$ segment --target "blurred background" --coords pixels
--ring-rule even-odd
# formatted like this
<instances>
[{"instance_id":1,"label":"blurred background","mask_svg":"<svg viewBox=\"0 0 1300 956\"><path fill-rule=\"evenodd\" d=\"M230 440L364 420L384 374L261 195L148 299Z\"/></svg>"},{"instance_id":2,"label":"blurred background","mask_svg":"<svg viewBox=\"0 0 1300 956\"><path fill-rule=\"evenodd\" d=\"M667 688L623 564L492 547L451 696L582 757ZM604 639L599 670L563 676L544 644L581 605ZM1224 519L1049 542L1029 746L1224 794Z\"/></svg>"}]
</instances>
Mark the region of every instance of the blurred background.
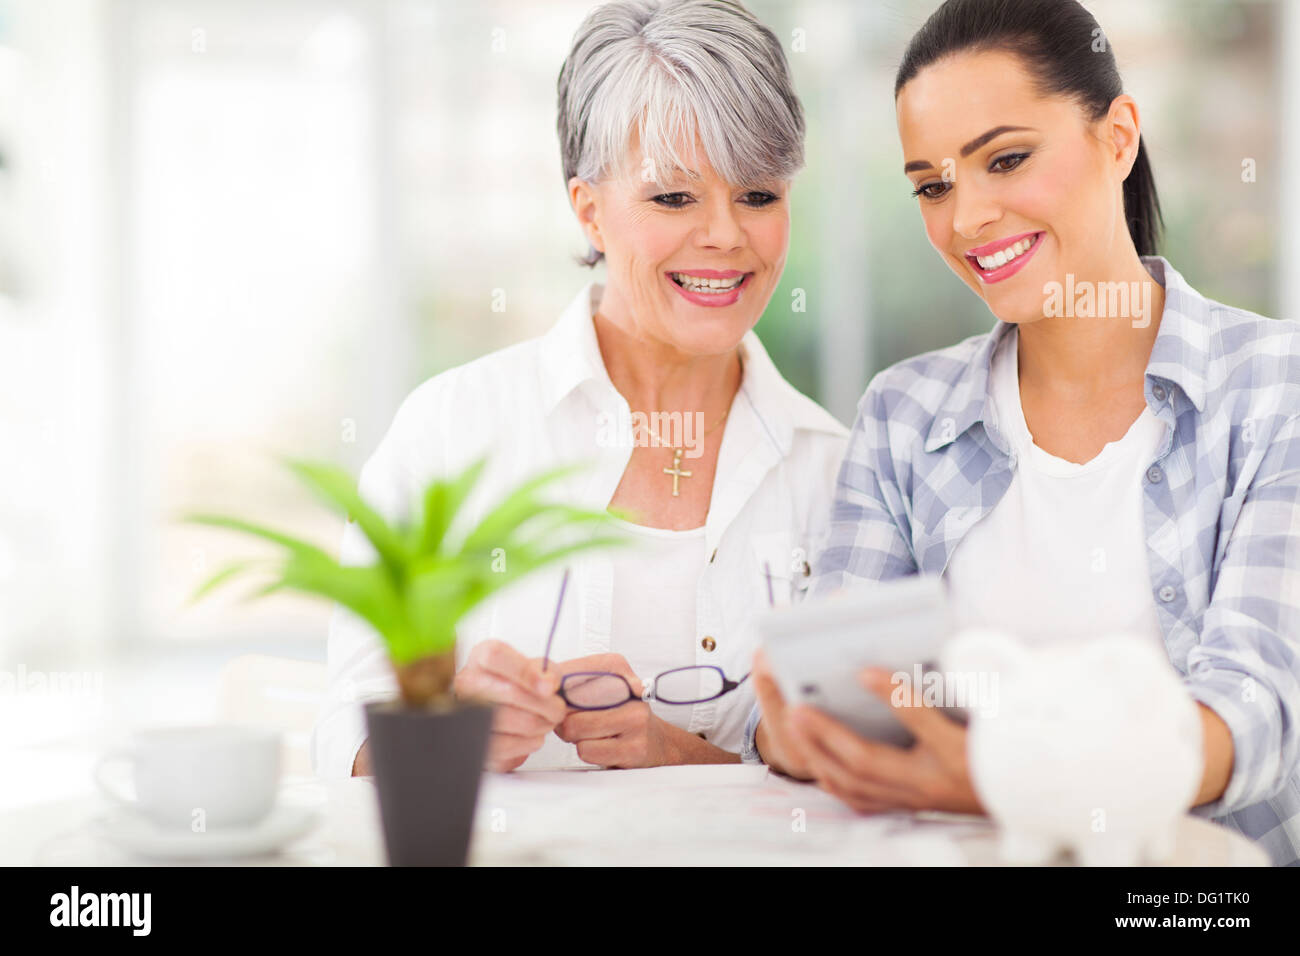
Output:
<instances>
[{"instance_id":1,"label":"blurred background","mask_svg":"<svg viewBox=\"0 0 1300 956\"><path fill-rule=\"evenodd\" d=\"M336 546L341 523L310 505L274 463L277 453L328 459L359 470L407 393L427 376L547 329L589 275L574 259L586 249L568 208L554 128L554 80L588 0L0 0L0 678L0 744L20 743L112 714L123 723L205 716L216 667L248 650L322 661L329 608L288 596L245 605L236 592L187 608L193 587L247 544L173 519L188 508L236 511ZM989 329L994 320L930 250L902 168L891 103L893 74L906 42L938 0L750 0L749 4L785 42L809 121L806 168L796 183L790 264L758 331L785 376L847 423L871 374L897 360ZM1300 2L1275 0L1096 0L1088 3L1115 49L1129 92L1138 98L1168 227L1164 253L1206 295L1270 315L1299 316L1300 243L1283 226L1300 218ZM31 674L86 676L63 696ZM792 311L793 290L803 290L807 311Z\"/></svg>"}]
</instances>

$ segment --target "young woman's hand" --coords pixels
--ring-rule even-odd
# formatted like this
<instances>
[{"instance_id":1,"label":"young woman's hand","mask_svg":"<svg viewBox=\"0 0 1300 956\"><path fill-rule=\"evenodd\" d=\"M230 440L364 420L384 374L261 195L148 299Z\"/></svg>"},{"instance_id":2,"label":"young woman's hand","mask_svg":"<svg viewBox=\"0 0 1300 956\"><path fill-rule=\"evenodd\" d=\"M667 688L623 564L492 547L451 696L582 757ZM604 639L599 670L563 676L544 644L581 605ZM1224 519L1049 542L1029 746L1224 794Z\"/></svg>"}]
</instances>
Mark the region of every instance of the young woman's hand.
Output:
<instances>
[{"instance_id":1,"label":"young woman's hand","mask_svg":"<svg viewBox=\"0 0 1300 956\"><path fill-rule=\"evenodd\" d=\"M488 770L508 771L516 768L541 746L546 736L564 719L566 708L558 693L561 674L554 664L543 672L541 658L528 658L509 645L499 640L489 640L476 645L471 651L466 664L455 676L454 689L456 697L483 701L495 705L487 764Z\"/></svg>"},{"instance_id":2,"label":"young woman's hand","mask_svg":"<svg viewBox=\"0 0 1300 956\"><path fill-rule=\"evenodd\" d=\"M796 750L806 758L808 770L821 787L862 813L904 810L931 810L979 814L985 813L970 779L966 753L967 729L935 707L892 700L893 690L888 673L869 669L861 674L862 685L892 706L895 717L915 736L914 746L904 749L864 738L812 707L798 706L788 711L786 725Z\"/></svg>"},{"instance_id":3,"label":"young woman's hand","mask_svg":"<svg viewBox=\"0 0 1300 956\"><path fill-rule=\"evenodd\" d=\"M759 650L755 653L752 676L756 695L761 711L761 718L757 728L756 741L760 756L768 766L782 773L804 780L813 779L801 741L792 734L789 724L790 711L771 673L763 652Z\"/></svg>"}]
</instances>

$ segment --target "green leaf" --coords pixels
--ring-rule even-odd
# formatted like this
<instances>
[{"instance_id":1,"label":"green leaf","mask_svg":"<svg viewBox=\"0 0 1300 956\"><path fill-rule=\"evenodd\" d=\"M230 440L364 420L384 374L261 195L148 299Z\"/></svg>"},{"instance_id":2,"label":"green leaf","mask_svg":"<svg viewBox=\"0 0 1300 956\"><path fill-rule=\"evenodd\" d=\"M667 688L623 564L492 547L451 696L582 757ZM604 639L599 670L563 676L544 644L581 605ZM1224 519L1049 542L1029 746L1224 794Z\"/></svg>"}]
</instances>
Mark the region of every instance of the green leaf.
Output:
<instances>
[{"instance_id":1,"label":"green leaf","mask_svg":"<svg viewBox=\"0 0 1300 956\"><path fill-rule=\"evenodd\" d=\"M240 603L249 603L275 593L287 589L282 580L277 579L268 583L262 587L249 592L243 596Z\"/></svg>"},{"instance_id":2,"label":"green leaf","mask_svg":"<svg viewBox=\"0 0 1300 956\"><path fill-rule=\"evenodd\" d=\"M520 523L507 543L501 546L511 548L546 539L571 530L587 527L594 531L612 524L609 512L589 510L561 504L548 504L542 506L533 514Z\"/></svg>"},{"instance_id":3,"label":"green leaf","mask_svg":"<svg viewBox=\"0 0 1300 956\"><path fill-rule=\"evenodd\" d=\"M419 643L407 659L438 654L454 647L457 622L489 593L484 572L471 564L460 563L452 565L445 565L411 576L406 596L406 612L411 624L412 635Z\"/></svg>"},{"instance_id":4,"label":"green leaf","mask_svg":"<svg viewBox=\"0 0 1300 956\"><path fill-rule=\"evenodd\" d=\"M569 465L549 470L521 484L508 495L506 499L489 512L466 538L463 547L467 550L490 549L494 547L505 547L513 531L523 522L545 509L546 505L537 499L536 492L549 484L580 470L581 466Z\"/></svg>"},{"instance_id":5,"label":"green leaf","mask_svg":"<svg viewBox=\"0 0 1300 956\"><path fill-rule=\"evenodd\" d=\"M389 647L398 646L409 638L411 629L397 592L382 566L344 566L326 556L324 560L311 556L294 556L281 570L278 586L322 597L338 602L371 624Z\"/></svg>"},{"instance_id":6,"label":"green leaf","mask_svg":"<svg viewBox=\"0 0 1300 956\"><path fill-rule=\"evenodd\" d=\"M239 519L225 516L200 513L186 515L184 520L189 523L211 526L240 532L264 539L280 545L294 554L308 552L327 557L324 551L312 544L274 530Z\"/></svg>"},{"instance_id":7,"label":"green leaf","mask_svg":"<svg viewBox=\"0 0 1300 956\"><path fill-rule=\"evenodd\" d=\"M254 567L268 563L261 560L245 560L231 563L211 576L195 590L186 603L191 605L240 574Z\"/></svg>"},{"instance_id":8,"label":"green leaf","mask_svg":"<svg viewBox=\"0 0 1300 956\"><path fill-rule=\"evenodd\" d=\"M399 583L410 555L401 534L362 499L351 476L343 469L335 465L286 460L285 465L291 470L323 500L356 521L395 580Z\"/></svg>"},{"instance_id":9,"label":"green leaf","mask_svg":"<svg viewBox=\"0 0 1300 956\"><path fill-rule=\"evenodd\" d=\"M480 459L466 468L461 474L450 480L433 481L425 493L419 540L416 549L421 555L432 555L437 553L442 546L448 529L481 475L487 459Z\"/></svg>"}]
</instances>

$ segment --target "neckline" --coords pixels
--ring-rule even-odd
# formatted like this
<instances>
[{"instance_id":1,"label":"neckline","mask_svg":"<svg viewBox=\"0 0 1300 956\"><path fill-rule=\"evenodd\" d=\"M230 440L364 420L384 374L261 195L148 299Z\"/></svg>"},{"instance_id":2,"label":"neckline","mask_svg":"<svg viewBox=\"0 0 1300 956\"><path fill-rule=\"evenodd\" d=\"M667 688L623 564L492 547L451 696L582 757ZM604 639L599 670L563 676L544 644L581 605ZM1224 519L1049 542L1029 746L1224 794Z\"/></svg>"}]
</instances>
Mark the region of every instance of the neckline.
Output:
<instances>
[{"instance_id":1,"label":"neckline","mask_svg":"<svg viewBox=\"0 0 1300 956\"><path fill-rule=\"evenodd\" d=\"M610 520L618 526L632 533L652 537L667 539L685 539L703 536L706 530L708 523L689 529L667 529L637 524L618 517L611 515Z\"/></svg>"},{"instance_id":2,"label":"neckline","mask_svg":"<svg viewBox=\"0 0 1300 956\"><path fill-rule=\"evenodd\" d=\"M1017 452L1041 473L1054 477L1081 477L1109 466L1137 437L1144 428L1159 423L1148 406L1144 406L1120 438L1106 443L1094 457L1085 462L1076 463L1054 455L1036 444L1028 428L1020 398L1018 374L1018 334L1007 336L993 358L995 377L995 400L1009 437Z\"/></svg>"}]
</instances>

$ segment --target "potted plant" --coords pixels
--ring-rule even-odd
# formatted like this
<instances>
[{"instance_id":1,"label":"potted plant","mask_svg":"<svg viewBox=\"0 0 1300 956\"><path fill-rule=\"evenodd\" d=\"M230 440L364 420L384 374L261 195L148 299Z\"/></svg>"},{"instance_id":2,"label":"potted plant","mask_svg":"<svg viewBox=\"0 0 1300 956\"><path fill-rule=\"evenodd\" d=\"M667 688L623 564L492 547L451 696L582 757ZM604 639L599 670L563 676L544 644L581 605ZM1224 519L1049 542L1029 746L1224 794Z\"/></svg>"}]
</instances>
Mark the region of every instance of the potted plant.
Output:
<instances>
[{"instance_id":1,"label":"potted plant","mask_svg":"<svg viewBox=\"0 0 1300 956\"><path fill-rule=\"evenodd\" d=\"M456 476L432 481L412 504L410 521L390 523L364 501L347 471L330 464L289 461L285 465L325 503L355 522L374 548L375 561L367 565L344 565L316 545L237 518L210 514L189 514L188 521L244 533L275 544L283 553L276 559L239 561L220 570L199 587L191 600L196 600L229 580L260 569L271 577L252 597L290 589L338 602L368 622L384 642L401 691L397 700L366 705L369 741L389 862L393 865L461 865L465 861L491 723L491 707L454 698L456 625L472 608L518 579L588 549L621 543L622 539L606 532L611 514L545 501L541 492L574 468L554 469L520 484L471 528L456 520L483 472L481 459Z\"/></svg>"}]
</instances>

